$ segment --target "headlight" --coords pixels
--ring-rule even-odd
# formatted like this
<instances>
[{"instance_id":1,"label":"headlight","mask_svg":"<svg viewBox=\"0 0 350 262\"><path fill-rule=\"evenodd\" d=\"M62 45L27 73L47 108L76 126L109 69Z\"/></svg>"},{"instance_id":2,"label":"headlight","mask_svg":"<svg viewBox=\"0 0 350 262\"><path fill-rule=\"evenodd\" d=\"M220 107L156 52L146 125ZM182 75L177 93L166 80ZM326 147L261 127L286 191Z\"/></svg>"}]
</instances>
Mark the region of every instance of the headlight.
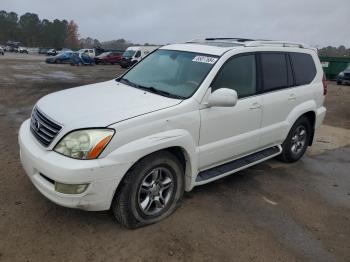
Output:
<instances>
[{"instance_id":1,"label":"headlight","mask_svg":"<svg viewBox=\"0 0 350 262\"><path fill-rule=\"evenodd\" d=\"M54 151L55 151L64 155L70 157L77 159L96 159L100 155L111 139L114 134L114 130L110 129L90 129L86 130L82 130L74 131L68 134L55 146Z\"/></svg>"},{"instance_id":2,"label":"headlight","mask_svg":"<svg viewBox=\"0 0 350 262\"><path fill-rule=\"evenodd\" d=\"M342 73L341 71L338 76L341 77L345 76L344 75L343 71Z\"/></svg>"}]
</instances>

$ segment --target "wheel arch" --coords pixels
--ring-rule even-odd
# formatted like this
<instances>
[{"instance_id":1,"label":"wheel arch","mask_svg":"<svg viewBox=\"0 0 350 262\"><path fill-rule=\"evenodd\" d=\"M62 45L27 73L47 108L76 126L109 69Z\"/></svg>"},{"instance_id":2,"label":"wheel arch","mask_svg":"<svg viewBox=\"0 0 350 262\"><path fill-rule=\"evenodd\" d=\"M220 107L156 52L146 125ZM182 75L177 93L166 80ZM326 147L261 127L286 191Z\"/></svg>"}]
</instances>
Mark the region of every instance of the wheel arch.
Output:
<instances>
[{"instance_id":1,"label":"wheel arch","mask_svg":"<svg viewBox=\"0 0 350 262\"><path fill-rule=\"evenodd\" d=\"M316 117L317 107L316 102L313 100L309 100L305 102L301 104L300 104L293 109L288 116L287 121L287 127L283 136L285 140L290 130L294 124L299 118L303 116L307 118L310 122L312 129L311 137L309 145L312 145L313 138L316 121Z\"/></svg>"},{"instance_id":2,"label":"wheel arch","mask_svg":"<svg viewBox=\"0 0 350 262\"><path fill-rule=\"evenodd\" d=\"M156 153L165 151L170 153L174 155L179 161L182 166L184 173L184 187L185 191L190 191L193 187L193 177L192 173L193 171L192 167L191 158L189 154L186 149L180 146L171 146L169 147L165 147L161 149L148 153L148 154L141 157L134 162L125 173L118 184L114 192L111 201L112 204L113 199L117 196L123 185L126 177L126 175L138 162L147 157L151 155Z\"/></svg>"}]
</instances>

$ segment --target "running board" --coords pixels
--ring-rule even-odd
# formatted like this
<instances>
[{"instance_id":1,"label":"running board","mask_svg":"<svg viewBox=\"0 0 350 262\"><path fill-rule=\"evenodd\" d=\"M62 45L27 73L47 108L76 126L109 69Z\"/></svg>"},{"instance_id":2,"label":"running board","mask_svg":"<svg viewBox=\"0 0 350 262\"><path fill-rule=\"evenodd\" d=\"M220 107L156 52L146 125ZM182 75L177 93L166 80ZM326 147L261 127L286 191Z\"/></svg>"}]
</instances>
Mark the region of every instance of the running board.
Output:
<instances>
[{"instance_id":1,"label":"running board","mask_svg":"<svg viewBox=\"0 0 350 262\"><path fill-rule=\"evenodd\" d=\"M221 165L202 171L198 174L195 183L198 185L207 183L225 176L239 171L246 168L254 165L274 157L278 155L282 152L282 148L279 144L278 146L274 146L260 151L243 157Z\"/></svg>"}]
</instances>

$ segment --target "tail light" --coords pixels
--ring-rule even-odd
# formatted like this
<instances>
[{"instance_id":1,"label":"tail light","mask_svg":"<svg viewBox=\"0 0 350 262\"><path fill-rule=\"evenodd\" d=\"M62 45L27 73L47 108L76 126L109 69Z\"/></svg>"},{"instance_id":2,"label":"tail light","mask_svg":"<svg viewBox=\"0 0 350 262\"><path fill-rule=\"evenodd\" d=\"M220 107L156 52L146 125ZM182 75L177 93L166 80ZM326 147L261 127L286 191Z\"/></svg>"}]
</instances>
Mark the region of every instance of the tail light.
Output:
<instances>
[{"instance_id":1,"label":"tail light","mask_svg":"<svg viewBox=\"0 0 350 262\"><path fill-rule=\"evenodd\" d=\"M322 82L323 86L323 95L325 96L327 93L327 80L325 74L323 74Z\"/></svg>"}]
</instances>

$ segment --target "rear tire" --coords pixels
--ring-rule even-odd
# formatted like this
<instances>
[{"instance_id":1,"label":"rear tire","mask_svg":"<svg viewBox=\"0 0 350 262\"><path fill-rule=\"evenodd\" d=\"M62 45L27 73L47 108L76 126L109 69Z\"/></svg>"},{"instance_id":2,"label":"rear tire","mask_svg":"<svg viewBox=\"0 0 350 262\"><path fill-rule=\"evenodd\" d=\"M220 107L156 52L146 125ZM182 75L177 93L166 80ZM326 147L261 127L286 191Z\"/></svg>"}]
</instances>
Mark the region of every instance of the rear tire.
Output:
<instances>
[{"instance_id":1,"label":"rear tire","mask_svg":"<svg viewBox=\"0 0 350 262\"><path fill-rule=\"evenodd\" d=\"M114 216L119 223L128 228L136 228L157 222L167 217L173 213L179 205L183 195L184 189L184 171L178 159L172 154L166 151L160 151L145 157L135 164L127 173L123 179L116 193L112 202L111 209Z\"/></svg>"},{"instance_id":2,"label":"rear tire","mask_svg":"<svg viewBox=\"0 0 350 262\"><path fill-rule=\"evenodd\" d=\"M283 142L282 147L282 153L277 158L284 162L291 163L297 161L303 156L309 144L312 127L309 121L304 115L296 121L289 132L287 137L285 141Z\"/></svg>"}]
</instances>

